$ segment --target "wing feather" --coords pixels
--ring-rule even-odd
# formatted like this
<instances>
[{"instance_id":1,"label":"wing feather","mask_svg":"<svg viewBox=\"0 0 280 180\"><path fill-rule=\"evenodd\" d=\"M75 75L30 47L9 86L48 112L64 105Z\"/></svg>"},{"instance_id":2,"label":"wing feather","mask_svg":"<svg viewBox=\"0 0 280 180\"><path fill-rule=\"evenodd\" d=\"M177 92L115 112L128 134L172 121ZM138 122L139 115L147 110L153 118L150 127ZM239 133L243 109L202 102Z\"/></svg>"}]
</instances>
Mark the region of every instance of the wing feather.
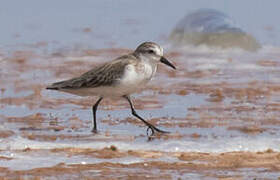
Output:
<instances>
[{"instance_id":1,"label":"wing feather","mask_svg":"<svg viewBox=\"0 0 280 180\"><path fill-rule=\"evenodd\" d=\"M87 72L83 74L79 77L74 78L64 81L54 83L50 86L47 87L47 89L53 89L57 90L62 89L69 89L88 88L92 88L102 86L108 86L113 85L119 81L123 75L125 70L125 66L131 62L131 60L136 59L136 57L132 54L128 55L122 56L116 59L111 62L106 63Z\"/></svg>"}]
</instances>

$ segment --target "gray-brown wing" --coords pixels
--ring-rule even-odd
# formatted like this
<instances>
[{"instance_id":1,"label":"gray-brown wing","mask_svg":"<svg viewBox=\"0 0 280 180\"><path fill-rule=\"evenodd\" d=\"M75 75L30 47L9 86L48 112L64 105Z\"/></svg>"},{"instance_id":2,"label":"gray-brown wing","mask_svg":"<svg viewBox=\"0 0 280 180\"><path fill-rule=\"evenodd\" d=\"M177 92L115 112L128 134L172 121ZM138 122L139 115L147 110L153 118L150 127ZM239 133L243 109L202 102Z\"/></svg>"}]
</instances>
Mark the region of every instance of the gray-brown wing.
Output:
<instances>
[{"instance_id":1,"label":"gray-brown wing","mask_svg":"<svg viewBox=\"0 0 280 180\"><path fill-rule=\"evenodd\" d=\"M73 78L69 80L59 82L55 83L48 87L46 88L49 89L57 89L55 90L64 89L69 89L88 88L92 88L102 86L109 86L114 84L118 82L118 80L122 77L124 73L125 67L129 62L130 60L136 58L132 55L127 55L119 58L113 61L93 69L83 74L79 77Z\"/></svg>"}]
</instances>

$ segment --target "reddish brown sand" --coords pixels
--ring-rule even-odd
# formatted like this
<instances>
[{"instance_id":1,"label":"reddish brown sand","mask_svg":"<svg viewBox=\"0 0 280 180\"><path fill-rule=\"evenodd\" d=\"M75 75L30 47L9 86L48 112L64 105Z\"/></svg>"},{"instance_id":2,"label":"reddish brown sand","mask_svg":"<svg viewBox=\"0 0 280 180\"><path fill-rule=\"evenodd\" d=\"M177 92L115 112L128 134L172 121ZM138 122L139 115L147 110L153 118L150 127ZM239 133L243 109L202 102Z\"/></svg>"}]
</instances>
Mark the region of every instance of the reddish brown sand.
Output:
<instances>
[{"instance_id":1,"label":"reddish brown sand","mask_svg":"<svg viewBox=\"0 0 280 180\"><path fill-rule=\"evenodd\" d=\"M90 133L90 119L86 119L78 113L71 113L80 109L91 115L91 107L96 98L83 98L44 90L47 84L58 80L70 78L79 75L102 62L130 51L126 49L110 49L94 50L90 49L80 52L75 56L62 53L57 53L47 56L41 56L31 51L17 51L7 57L2 57L0 75L0 108L7 112L0 114L0 121L4 128L0 128L0 142L4 147L18 137L22 138L28 142L54 143L87 141L92 142L127 142L135 143L142 140L146 143L161 142L166 142L174 140L193 141L207 140L209 134L201 133L199 129L206 130L218 127L222 128L234 137L242 136L247 137L259 137L267 134L271 136L278 135L280 122L280 84L271 79L279 78L280 72L279 53L274 56L278 58L249 60L241 63L264 69L251 71L235 69L231 70L219 66L213 69L197 68L200 62L195 62L195 58L212 58L212 54L198 54L194 53L185 58L181 52L171 52L165 55L176 64L179 70L175 71L160 65L158 75L148 88L147 94L143 93L140 98L136 98L135 103L137 109L145 111L165 108L175 95L183 98L191 95L198 96L205 96L204 103L193 106L185 109L187 115L183 117L163 116L153 117L146 115L151 123L156 124L162 128L169 128L173 133L161 136L156 136L151 142L146 141L145 129L142 123L129 115L129 105L124 101L106 99L98 109L110 112L125 110L124 118L116 118L112 115L104 116L98 120L99 127L114 127L114 131L103 129L102 136L96 136ZM0 149L0 179L109 179L219 179L224 180L247 179L280 179L280 155L279 151L268 148L262 151L245 151L215 152L152 150L123 148L117 146L111 146L99 148L81 147L61 147L47 146L35 148L27 144L26 148L9 147ZM42 157L49 158L50 162L57 158L57 163L43 164L39 161L31 166L33 155L35 160ZM28 108L29 112L25 113L18 112L8 113L7 107L24 107ZM139 131L129 131L123 134L115 131L124 125ZM238 64L234 58L228 58L227 62L234 67ZM186 128L197 128L198 132L182 133ZM80 160L75 163L71 160L80 158L89 159L88 163ZM271 78L267 79L258 78L269 72ZM26 166L18 162L19 157L26 160ZM222 135L213 133L211 138L219 139ZM55 113L60 109L64 109L61 116ZM86 27L83 32L91 32Z\"/></svg>"},{"instance_id":2,"label":"reddish brown sand","mask_svg":"<svg viewBox=\"0 0 280 180\"><path fill-rule=\"evenodd\" d=\"M232 176L228 175L221 175L214 173L221 171L238 171L243 168L263 168L263 172L280 172L280 154L269 150L265 152L259 152L255 153L249 152L208 153L188 152L180 153L166 153L155 151L128 151L124 152L120 151L115 147L111 147L99 150L75 148L53 149L50 152L46 151L45 154L59 152L66 153L68 157L82 156L86 156L89 158L94 158L111 159L125 157L150 158L146 162L126 164L109 162L86 164L70 164L60 163L51 167L36 168L28 170L10 170L7 168L1 168L1 175L7 179L16 178L22 179L26 177L34 179L40 179L46 177L66 178L71 177L87 179L140 179L172 179L172 175L176 174L179 176L188 173L199 173L206 179L208 178L205 177L223 179L243 179L241 174ZM173 157L181 161L175 162L167 162L159 160L164 157ZM34 151L44 151L40 150L24 149L23 152L27 153L31 153ZM4 160L8 161L11 159L4 158Z\"/></svg>"}]
</instances>

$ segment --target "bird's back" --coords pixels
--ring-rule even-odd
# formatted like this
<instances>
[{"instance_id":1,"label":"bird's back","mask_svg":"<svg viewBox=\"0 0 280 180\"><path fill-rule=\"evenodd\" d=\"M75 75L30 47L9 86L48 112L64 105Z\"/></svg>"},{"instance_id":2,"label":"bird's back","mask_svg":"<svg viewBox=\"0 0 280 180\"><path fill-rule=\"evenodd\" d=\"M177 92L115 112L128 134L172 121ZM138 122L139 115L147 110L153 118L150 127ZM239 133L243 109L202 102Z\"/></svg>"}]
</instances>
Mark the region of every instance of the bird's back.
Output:
<instances>
[{"instance_id":1,"label":"bird's back","mask_svg":"<svg viewBox=\"0 0 280 180\"><path fill-rule=\"evenodd\" d=\"M131 63L133 61L137 61L137 58L132 54L128 54L130 55L125 55L118 58L110 62L108 62L89 71L85 73L78 77L73 78L68 80L57 82L47 87L47 89L58 90L73 90L83 88L94 88L102 86L112 86L117 83L122 77L124 73L126 65Z\"/></svg>"}]
</instances>

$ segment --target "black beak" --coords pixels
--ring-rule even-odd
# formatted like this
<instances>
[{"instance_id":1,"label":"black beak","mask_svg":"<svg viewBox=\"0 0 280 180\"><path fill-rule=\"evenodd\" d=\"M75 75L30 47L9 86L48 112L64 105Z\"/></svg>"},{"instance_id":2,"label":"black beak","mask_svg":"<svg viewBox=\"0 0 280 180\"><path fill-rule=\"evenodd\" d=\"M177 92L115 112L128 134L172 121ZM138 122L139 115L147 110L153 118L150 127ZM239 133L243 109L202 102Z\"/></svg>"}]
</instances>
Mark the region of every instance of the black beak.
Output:
<instances>
[{"instance_id":1,"label":"black beak","mask_svg":"<svg viewBox=\"0 0 280 180\"><path fill-rule=\"evenodd\" d=\"M173 68L174 69L176 69L176 67L172 64L165 58L162 56L160 60L160 62L161 62Z\"/></svg>"}]
</instances>

